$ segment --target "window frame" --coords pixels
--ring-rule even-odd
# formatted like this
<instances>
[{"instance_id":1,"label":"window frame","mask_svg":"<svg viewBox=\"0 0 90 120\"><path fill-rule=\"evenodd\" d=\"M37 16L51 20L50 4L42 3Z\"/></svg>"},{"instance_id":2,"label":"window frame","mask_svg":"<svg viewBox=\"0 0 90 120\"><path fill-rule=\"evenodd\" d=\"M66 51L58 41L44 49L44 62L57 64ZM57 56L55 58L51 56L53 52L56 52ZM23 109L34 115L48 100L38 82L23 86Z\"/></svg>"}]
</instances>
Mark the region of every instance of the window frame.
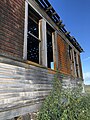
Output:
<instances>
[{"instance_id":1,"label":"window frame","mask_svg":"<svg viewBox=\"0 0 90 120\"><path fill-rule=\"evenodd\" d=\"M56 70L56 64L57 58L56 60L57 56L56 58L56 51L57 53L56 48L58 47L56 47L57 45L55 41L57 38L56 30L54 28L43 16L43 15L39 13L37 9L33 7L31 3L27 0L25 0L25 14L24 29L24 40L23 55L23 60L28 61L30 60L27 60L27 44L28 40L27 36L28 32L28 8L29 4L30 6L41 18L39 21L39 38L38 38L31 33L28 33L31 35L36 38L36 39L40 41L39 48L39 63L36 63L48 68L47 59L47 41L46 28L46 24L47 24L55 31L53 32L52 33L52 42L53 48L52 46L53 50L53 55L54 69L52 70ZM35 63L37 62L29 61ZM45 30L44 34L43 32ZM44 28L44 30L42 29ZM43 49L44 47L44 51Z\"/></svg>"},{"instance_id":2,"label":"window frame","mask_svg":"<svg viewBox=\"0 0 90 120\"><path fill-rule=\"evenodd\" d=\"M29 62L27 55L28 57L27 53L28 53L27 47L28 43L28 33L30 35L37 40L38 40L39 44L39 53L40 53L40 41L41 43L40 34L40 25L38 22L38 28L39 34L38 32L38 37L37 37L33 34L28 32L28 17L29 13L28 15L29 6L41 17L37 12L37 11L33 9L33 8L29 3L28 1L25 1L25 15L24 28L24 43L23 54L23 58L24 60L28 60ZM39 63L36 64L40 64L40 57L41 59L40 54L39 55ZM32 62L36 63L36 62L29 60Z\"/></svg>"},{"instance_id":3,"label":"window frame","mask_svg":"<svg viewBox=\"0 0 90 120\"><path fill-rule=\"evenodd\" d=\"M48 23L46 24L46 35L47 35L47 67L52 69L56 69L54 68L54 37L53 37L53 33L55 32L53 29ZM52 61L49 60L48 62L48 58L49 56L48 56L48 44L51 41L51 46L49 46L50 48L52 48L51 51L52 54L51 55L53 56L51 57ZM48 39L48 36L51 38L51 40ZM48 28L49 28L49 29ZM49 49L50 50L50 49ZM50 52L50 51L49 51ZM51 64L52 64L52 65Z\"/></svg>"}]
</instances>

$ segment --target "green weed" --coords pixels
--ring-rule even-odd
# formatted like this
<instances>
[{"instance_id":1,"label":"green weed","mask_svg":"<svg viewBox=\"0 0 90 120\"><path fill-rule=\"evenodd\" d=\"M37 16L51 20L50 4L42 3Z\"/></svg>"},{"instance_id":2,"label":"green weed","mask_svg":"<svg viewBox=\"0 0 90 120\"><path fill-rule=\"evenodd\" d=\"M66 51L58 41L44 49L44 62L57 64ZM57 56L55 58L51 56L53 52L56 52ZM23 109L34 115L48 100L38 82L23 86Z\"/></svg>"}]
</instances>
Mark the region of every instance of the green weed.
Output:
<instances>
[{"instance_id":1,"label":"green weed","mask_svg":"<svg viewBox=\"0 0 90 120\"><path fill-rule=\"evenodd\" d=\"M53 88L50 94L45 100L39 112L38 117L37 119L40 120L90 120L90 95L88 94L83 94L82 95L81 90L79 85L78 87L71 90L72 89L66 89L66 90L62 88L62 84L61 83L57 78L57 76L54 81Z\"/></svg>"}]
</instances>

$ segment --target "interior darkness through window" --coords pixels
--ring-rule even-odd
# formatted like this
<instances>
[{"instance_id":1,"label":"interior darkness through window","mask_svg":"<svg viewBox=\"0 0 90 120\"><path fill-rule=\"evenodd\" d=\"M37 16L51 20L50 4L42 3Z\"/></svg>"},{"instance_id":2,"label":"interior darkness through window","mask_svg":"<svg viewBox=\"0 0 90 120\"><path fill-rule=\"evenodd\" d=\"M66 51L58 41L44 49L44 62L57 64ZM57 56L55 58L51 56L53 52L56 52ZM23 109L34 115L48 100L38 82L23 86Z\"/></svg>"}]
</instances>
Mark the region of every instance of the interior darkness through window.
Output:
<instances>
[{"instance_id":1,"label":"interior darkness through window","mask_svg":"<svg viewBox=\"0 0 90 120\"><path fill-rule=\"evenodd\" d=\"M27 52L27 59L34 62L39 63L39 41L35 39L35 38L30 35L28 35L28 39L27 43L28 41L27 47L28 51Z\"/></svg>"},{"instance_id":2,"label":"interior darkness through window","mask_svg":"<svg viewBox=\"0 0 90 120\"><path fill-rule=\"evenodd\" d=\"M27 59L34 62L39 63L39 42L40 44L39 35L39 20L41 19L39 15L29 6L28 7L28 30L27 45Z\"/></svg>"},{"instance_id":3,"label":"interior darkness through window","mask_svg":"<svg viewBox=\"0 0 90 120\"><path fill-rule=\"evenodd\" d=\"M70 60L72 60L71 56L72 52L72 49L69 45L69 56Z\"/></svg>"},{"instance_id":4,"label":"interior darkness through window","mask_svg":"<svg viewBox=\"0 0 90 120\"><path fill-rule=\"evenodd\" d=\"M52 38L52 32L54 32L52 28L47 24L47 58L48 68L50 68L54 67L53 58L53 51Z\"/></svg>"},{"instance_id":5,"label":"interior darkness through window","mask_svg":"<svg viewBox=\"0 0 90 120\"><path fill-rule=\"evenodd\" d=\"M74 50L74 57L76 66L76 70L77 78L79 76L78 73L78 67L76 55L76 52Z\"/></svg>"}]
</instances>

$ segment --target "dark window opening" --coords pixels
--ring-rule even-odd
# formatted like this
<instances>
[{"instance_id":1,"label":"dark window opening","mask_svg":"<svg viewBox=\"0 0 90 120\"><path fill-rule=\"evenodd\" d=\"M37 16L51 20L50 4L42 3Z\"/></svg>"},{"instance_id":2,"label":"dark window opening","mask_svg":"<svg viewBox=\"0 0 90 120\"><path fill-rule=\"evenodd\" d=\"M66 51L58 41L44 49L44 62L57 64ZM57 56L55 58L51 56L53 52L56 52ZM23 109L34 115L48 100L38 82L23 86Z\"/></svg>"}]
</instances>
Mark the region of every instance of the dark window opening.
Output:
<instances>
[{"instance_id":1,"label":"dark window opening","mask_svg":"<svg viewBox=\"0 0 90 120\"><path fill-rule=\"evenodd\" d=\"M69 45L69 57L71 61L72 59L72 54L71 56L72 52L72 49Z\"/></svg>"},{"instance_id":2,"label":"dark window opening","mask_svg":"<svg viewBox=\"0 0 90 120\"><path fill-rule=\"evenodd\" d=\"M27 60L33 61L34 62L39 63L39 46L40 42L39 37L39 21L41 18L29 5L28 8L28 30L27 45Z\"/></svg>"},{"instance_id":3,"label":"dark window opening","mask_svg":"<svg viewBox=\"0 0 90 120\"><path fill-rule=\"evenodd\" d=\"M74 56L76 68L76 73L78 78L79 77L78 72L78 66L77 61L76 52L74 50Z\"/></svg>"},{"instance_id":4,"label":"dark window opening","mask_svg":"<svg viewBox=\"0 0 90 120\"><path fill-rule=\"evenodd\" d=\"M52 32L54 32L52 28L47 24L47 67L53 69L54 68L53 57L53 51L52 38Z\"/></svg>"},{"instance_id":5,"label":"dark window opening","mask_svg":"<svg viewBox=\"0 0 90 120\"><path fill-rule=\"evenodd\" d=\"M39 63L39 41L35 39L35 38L30 35L29 34L28 39L27 43L28 41L27 47L28 51L27 52L27 59L34 62Z\"/></svg>"},{"instance_id":6,"label":"dark window opening","mask_svg":"<svg viewBox=\"0 0 90 120\"><path fill-rule=\"evenodd\" d=\"M28 20L28 32L32 34L38 38L39 34L38 27L38 23L37 23L29 17ZM39 22L39 21L38 20L38 22Z\"/></svg>"}]
</instances>

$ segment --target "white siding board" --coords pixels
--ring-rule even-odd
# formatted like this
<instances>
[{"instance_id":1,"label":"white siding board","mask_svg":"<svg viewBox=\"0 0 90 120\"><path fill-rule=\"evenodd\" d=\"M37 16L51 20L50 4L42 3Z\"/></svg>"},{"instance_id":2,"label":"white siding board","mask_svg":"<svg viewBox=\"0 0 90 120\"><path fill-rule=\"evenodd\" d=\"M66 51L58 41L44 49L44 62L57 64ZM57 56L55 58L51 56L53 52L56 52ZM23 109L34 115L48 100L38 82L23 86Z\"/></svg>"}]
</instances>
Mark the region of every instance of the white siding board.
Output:
<instances>
[{"instance_id":1,"label":"white siding board","mask_svg":"<svg viewBox=\"0 0 90 120\"><path fill-rule=\"evenodd\" d=\"M42 102L45 98L50 92L52 88L52 84L53 80L52 79L54 78L54 74L50 74L48 70L46 69L41 68L33 66L34 65L25 65L25 63L22 63L22 67L19 66L20 62L19 61L17 65L15 65L15 61L13 61L14 65L7 64L3 63L0 63L0 120L5 120L5 118L12 118L21 114L29 113L31 110L32 112L38 110ZM27 108L28 110L25 109ZM27 107L28 105L28 109Z\"/></svg>"}]
</instances>

